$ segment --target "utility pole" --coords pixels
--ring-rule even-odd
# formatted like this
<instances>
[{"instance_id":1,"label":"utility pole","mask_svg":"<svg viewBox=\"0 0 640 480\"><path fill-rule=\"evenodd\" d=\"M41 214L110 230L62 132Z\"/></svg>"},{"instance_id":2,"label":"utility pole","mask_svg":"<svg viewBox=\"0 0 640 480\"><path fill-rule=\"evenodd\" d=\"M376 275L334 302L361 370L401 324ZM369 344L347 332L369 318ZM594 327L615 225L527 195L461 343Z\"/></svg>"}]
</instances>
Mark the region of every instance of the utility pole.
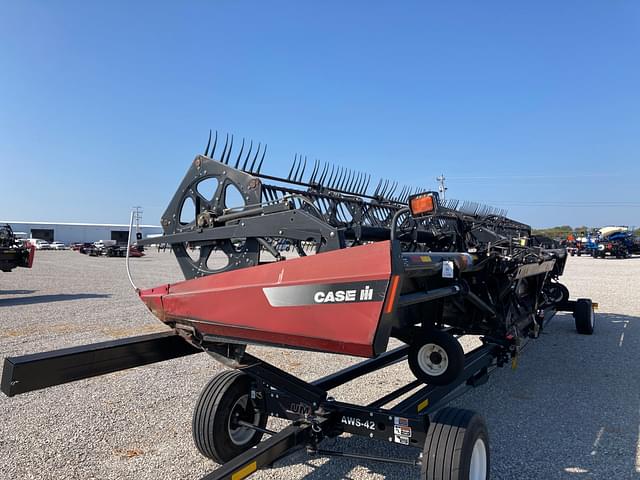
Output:
<instances>
[{"instance_id":1,"label":"utility pole","mask_svg":"<svg viewBox=\"0 0 640 480\"><path fill-rule=\"evenodd\" d=\"M140 224L142 219L143 210L141 206L134 206L132 208L134 221L136 226L136 237L139 241L142 237L140 228Z\"/></svg>"},{"instance_id":2,"label":"utility pole","mask_svg":"<svg viewBox=\"0 0 640 480\"><path fill-rule=\"evenodd\" d=\"M436 179L439 183L438 191L442 201L444 201L446 196L445 192L446 192L447 188L445 185L445 178L444 174L439 175Z\"/></svg>"}]
</instances>

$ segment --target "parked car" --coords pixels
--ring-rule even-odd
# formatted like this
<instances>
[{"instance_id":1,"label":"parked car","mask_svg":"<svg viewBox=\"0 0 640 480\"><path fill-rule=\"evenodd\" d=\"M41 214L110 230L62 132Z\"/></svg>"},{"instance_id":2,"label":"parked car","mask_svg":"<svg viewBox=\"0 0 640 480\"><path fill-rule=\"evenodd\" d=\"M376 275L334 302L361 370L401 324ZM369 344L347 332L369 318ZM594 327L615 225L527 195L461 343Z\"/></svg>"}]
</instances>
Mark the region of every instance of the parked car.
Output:
<instances>
[{"instance_id":1,"label":"parked car","mask_svg":"<svg viewBox=\"0 0 640 480\"><path fill-rule=\"evenodd\" d=\"M65 250L69 248L62 242L52 242L50 245L51 249L56 250Z\"/></svg>"},{"instance_id":2,"label":"parked car","mask_svg":"<svg viewBox=\"0 0 640 480\"><path fill-rule=\"evenodd\" d=\"M28 239L29 243L33 244L37 250L49 250L51 249L51 245L47 241L40 239Z\"/></svg>"}]
</instances>

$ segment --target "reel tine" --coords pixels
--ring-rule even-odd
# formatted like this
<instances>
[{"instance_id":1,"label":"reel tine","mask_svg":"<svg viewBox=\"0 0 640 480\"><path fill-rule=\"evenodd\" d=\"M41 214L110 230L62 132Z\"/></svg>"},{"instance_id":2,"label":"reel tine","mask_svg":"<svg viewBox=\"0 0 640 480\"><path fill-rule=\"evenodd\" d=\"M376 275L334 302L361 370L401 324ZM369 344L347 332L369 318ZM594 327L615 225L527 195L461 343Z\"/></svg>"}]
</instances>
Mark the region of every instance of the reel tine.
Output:
<instances>
[{"instance_id":1,"label":"reel tine","mask_svg":"<svg viewBox=\"0 0 640 480\"><path fill-rule=\"evenodd\" d=\"M253 145L253 141L251 140L249 149L245 158L242 168L243 171L246 171L246 166L251 154Z\"/></svg>"},{"instance_id":2,"label":"reel tine","mask_svg":"<svg viewBox=\"0 0 640 480\"><path fill-rule=\"evenodd\" d=\"M212 130L210 129L209 131L209 135L207 144L204 152L204 156L208 156L208 153L212 137Z\"/></svg>"},{"instance_id":3,"label":"reel tine","mask_svg":"<svg viewBox=\"0 0 640 480\"><path fill-rule=\"evenodd\" d=\"M382 183L382 179L380 179L372 196L376 197L377 196Z\"/></svg>"},{"instance_id":4,"label":"reel tine","mask_svg":"<svg viewBox=\"0 0 640 480\"><path fill-rule=\"evenodd\" d=\"M329 164L325 162L322 172L318 181L318 184L322 186L324 185L324 182L327 175L329 171Z\"/></svg>"},{"instance_id":5,"label":"reel tine","mask_svg":"<svg viewBox=\"0 0 640 480\"><path fill-rule=\"evenodd\" d=\"M356 177L356 171L354 170L351 174L349 178L345 184L344 190L348 192L350 192L351 187Z\"/></svg>"},{"instance_id":6,"label":"reel tine","mask_svg":"<svg viewBox=\"0 0 640 480\"><path fill-rule=\"evenodd\" d=\"M332 165L331 167L331 171L327 178L326 186L329 188L333 180L335 165ZM328 174L328 169L327 172Z\"/></svg>"},{"instance_id":7,"label":"reel tine","mask_svg":"<svg viewBox=\"0 0 640 480\"><path fill-rule=\"evenodd\" d=\"M301 173L300 172L300 176L297 181L300 182L302 181L305 169L306 169L307 161L307 156L305 156L305 157Z\"/></svg>"},{"instance_id":8,"label":"reel tine","mask_svg":"<svg viewBox=\"0 0 640 480\"><path fill-rule=\"evenodd\" d=\"M266 188L265 191L266 191L270 201L274 202L277 198L271 188Z\"/></svg>"},{"instance_id":9,"label":"reel tine","mask_svg":"<svg viewBox=\"0 0 640 480\"><path fill-rule=\"evenodd\" d=\"M353 172L350 170L348 170L348 173L346 177L345 178L344 183L345 184L341 185L341 190L346 191L347 191L348 184L350 183L352 176Z\"/></svg>"},{"instance_id":10,"label":"reel tine","mask_svg":"<svg viewBox=\"0 0 640 480\"><path fill-rule=\"evenodd\" d=\"M354 174L352 179L347 188L348 191L353 194L353 188L356 186L360 179L360 172L354 171Z\"/></svg>"},{"instance_id":11,"label":"reel tine","mask_svg":"<svg viewBox=\"0 0 640 480\"><path fill-rule=\"evenodd\" d=\"M366 181L367 177L367 176L366 172L362 171L360 172L359 173L359 179L355 186L354 187L354 193L357 195L361 195L362 189Z\"/></svg>"},{"instance_id":12,"label":"reel tine","mask_svg":"<svg viewBox=\"0 0 640 480\"><path fill-rule=\"evenodd\" d=\"M405 186L407 185L403 186L398 198L398 202L400 203L404 203L404 198L406 191L407 187Z\"/></svg>"},{"instance_id":13,"label":"reel tine","mask_svg":"<svg viewBox=\"0 0 640 480\"><path fill-rule=\"evenodd\" d=\"M288 175L287 178L287 180L291 180L291 176L296 165L297 159L297 152L294 157L294 160Z\"/></svg>"},{"instance_id":14,"label":"reel tine","mask_svg":"<svg viewBox=\"0 0 640 480\"><path fill-rule=\"evenodd\" d=\"M338 188L340 190L344 190L345 187L349 177L351 173L351 170L345 167L344 172L344 174L341 180L342 180Z\"/></svg>"},{"instance_id":15,"label":"reel tine","mask_svg":"<svg viewBox=\"0 0 640 480\"><path fill-rule=\"evenodd\" d=\"M393 195L395 192L397 188L398 184L397 182L394 182L393 185L388 194L389 199L392 200L393 200Z\"/></svg>"},{"instance_id":16,"label":"reel tine","mask_svg":"<svg viewBox=\"0 0 640 480\"><path fill-rule=\"evenodd\" d=\"M317 172L319 165L319 161L320 160L316 159L314 160L314 164L308 183L314 183Z\"/></svg>"},{"instance_id":17,"label":"reel tine","mask_svg":"<svg viewBox=\"0 0 640 480\"><path fill-rule=\"evenodd\" d=\"M372 177L371 174L368 174L368 177L366 183L363 188L362 190L362 194L366 194L366 192L368 188L370 181Z\"/></svg>"},{"instance_id":18,"label":"reel tine","mask_svg":"<svg viewBox=\"0 0 640 480\"><path fill-rule=\"evenodd\" d=\"M344 190L344 188L351 174L351 170L349 169L345 169L345 173L344 177L338 187L338 190Z\"/></svg>"},{"instance_id":19,"label":"reel tine","mask_svg":"<svg viewBox=\"0 0 640 480\"><path fill-rule=\"evenodd\" d=\"M385 179L385 182L383 190L380 194L380 195L384 200L386 197L387 190L390 184L390 181L387 179Z\"/></svg>"},{"instance_id":20,"label":"reel tine","mask_svg":"<svg viewBox=\"0 0 640 480\"><path fill-rule=\"evenodd\" d=\"M234 168L238 169L239 164L244 148L245 144L245 140L244 137L243 137L240 151L237 158Z\"/></svg>"},{"instance_id":21,"label":"reel tine","mask_svg":"<svg viewBox=\"0 0 640 480\"><path fill-rule=\"evenodd\" d=\"M302 157L301 155L299 161L298 159L298 164L294 175L293 177L293 181L297 181L297 179L301 163L302 163Z\"/></svg>"},{"instance_id":22,"label":"reel tine","mask_svg":"<svg viewBox=\"0 0 640 480\"><path fill-rule=\"evenodd\" d=\"M357 195L358 191L356 188L360 183L361 178L359 177L361 176L360 172L356 172L356 174L352 181L349 185L348 189L351 194L356 195Z\"/></svg>"},{"instance_id":23,"label":"reel tine","mask_svg":"<svg viewBox=\"0 0 640 480\"><path fill-rule=\"evenodd\" d=\"M390 190L391 185L392 187L392 182L393 181L389 180L385 182L385 186L382 193L381 192L381 196L384 200L388 200L388 193Z\"/></svg>"},{"instance_id":24,"label":"reel tine","mask_svg":"<svg viewBox=\"0 0 640 480\"><path fill-rule=\"evenodd\" d=\"M411 193L411 187L407 185L403 200L403 202L407 202L409 197Z\"/></svg>"},{"instance_id":25,"label":"reel tine","mask_svg":"<svg viewBox=\"0 0 640 480\"><path fill-rule=\"evenodd\" d=\"M210 158L213 158L216 149L218 137L218 133L216 129L215 134L214 141L212 149L211 148Z\"/></svg>"},{"instance_id":26,"label":"reel tine","mask_svg":"<svg viewBox=\"0 0 640 480\"><path fill-rule=\"evenodd\" d=\"M339 165L336 169L336 175L332 182L329 184L329 188L335 189L337 187L336 186L340 180L340 177L342 177L342 167L340 166Z\"/></svg>"},{"instance_id":27,"label":"reel tine","mask_svg":"<svg viewBox=\"0 0 640 480\"><path fill-rule=\"evenodd\" d=\"M342 173L342 167L338 166L336 169L336 174L335 179L334 177L330 183L329 181L328 187L332 189L335 189L335 185L337 182Z\"/></svg>"},{"instance_id":28,"label":"reel tine","mask_svg":"<svg viewBox=\"0 0 640 480\"><path fill-rule=\"evenodd\" d=\"M259 142L258 146L256 151L251 165L249 171L249 173L253 173L255 164L260 151L261 143Z\"/></svg>"},{"instance_id":29,"label":"reel tine","mask_svg":"<svg viewBox=\"0 0 640 480\"><path fill-rule=\"evenodd\" d=\"M259 174L266 154L267 148L267 144L265 144L260 162L257 168L257 172L255 173Z\"/></svg>"},{"instance_id":30,"label":"reel tine","mask_svg":"<svg viewBox=\"0 0 640 480\"><path fill-rule=\"evenodd\" d=\"M351 170L345 167L344 174L342 181L339 186L339 190L344 190L351 174Z\"/></svg>"},{"instance_id":31,"label":"reel tine","mask_svg":"<svg viewBox=\"0 0 640 480\"><path fill-rule=\"evenodd\" d=\"M230 155L233 147L234 136L232 133L231 138L231 140L227 154L226 158L224 161L224 163L228 165Z\"/></svg>"},{"instance_id":32,"label":"reel tine","mask_svg":"<svg viewBox=\"0 0 640 480\"><path fill-rule=\"evenodd\" d=\"M379 197L383 197L384 195L384 191L388 182L386 179L381 179L381 186L380 190L377 195Z\"/></svg>"},{"instance_id":33,"label":"reel tine","mask_svg":"<svg viewBox=\"0 0 640 480\"><path fill-rule=\"evenodd\" d=\"M224 163L224 159L227 151L229 136L228 132L226 135L225 143L221 157L220 162L223 163Z\"/></svg>"},{"instance_id":34,"label":"reel tine","mask_svg":"<svg viewBox=\"0 0 640 480\"><path fill-rule=\"evenodd\" d=\"M358 195L362 195L364 192L368 176L369 175L365 172L363 172L362 179L362 180L358 186L357 189L357 193Z\"/></svg>"}]
</instances>

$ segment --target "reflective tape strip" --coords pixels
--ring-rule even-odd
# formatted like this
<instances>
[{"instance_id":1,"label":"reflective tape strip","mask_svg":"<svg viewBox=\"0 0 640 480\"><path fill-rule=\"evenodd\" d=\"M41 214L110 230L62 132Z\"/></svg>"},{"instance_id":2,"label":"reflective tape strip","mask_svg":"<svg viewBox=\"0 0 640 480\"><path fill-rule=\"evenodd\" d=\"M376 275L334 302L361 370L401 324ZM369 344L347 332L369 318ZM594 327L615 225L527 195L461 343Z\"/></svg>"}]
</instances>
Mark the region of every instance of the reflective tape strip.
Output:
<instances>
[{"instance_id":1,"label":"reflective tape strip","mask_svg":"<svg viewBox=\"0 0 640 480\"><path fill-rule=\"evenodd\" d=\"M257 464L255 460L254 462L250 463L233 473L231 477L232 480L242 480L244 479L257 470Z\"/></svg>"}]
</instances>

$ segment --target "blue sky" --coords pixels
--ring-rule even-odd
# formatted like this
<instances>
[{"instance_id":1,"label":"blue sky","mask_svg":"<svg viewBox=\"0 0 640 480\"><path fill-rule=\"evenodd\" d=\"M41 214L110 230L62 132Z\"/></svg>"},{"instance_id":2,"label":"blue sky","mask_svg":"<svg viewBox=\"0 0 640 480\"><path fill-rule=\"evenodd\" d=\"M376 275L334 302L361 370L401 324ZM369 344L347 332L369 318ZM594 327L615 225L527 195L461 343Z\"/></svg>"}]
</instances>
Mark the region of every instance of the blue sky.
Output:
<instances>
[{"instance_id":1,"label":"blue sky","mask_svg":"<svg viewBox=\"0 0 640 480\"><path fill-rule=\"evenodd\" d=\"M624 224L640 226L640 2L614 1L300 2L218 1L164 2L0 1L0 219L127 223L131 205L144 206L144 223L156 223L196 153L202 152L210 128L269 143L265 172L286 174L296 152L414 185L436 188L435 176L445 173L450 196L507 207L511 216L536 226Z\"/></svg>"}]
</instances>

